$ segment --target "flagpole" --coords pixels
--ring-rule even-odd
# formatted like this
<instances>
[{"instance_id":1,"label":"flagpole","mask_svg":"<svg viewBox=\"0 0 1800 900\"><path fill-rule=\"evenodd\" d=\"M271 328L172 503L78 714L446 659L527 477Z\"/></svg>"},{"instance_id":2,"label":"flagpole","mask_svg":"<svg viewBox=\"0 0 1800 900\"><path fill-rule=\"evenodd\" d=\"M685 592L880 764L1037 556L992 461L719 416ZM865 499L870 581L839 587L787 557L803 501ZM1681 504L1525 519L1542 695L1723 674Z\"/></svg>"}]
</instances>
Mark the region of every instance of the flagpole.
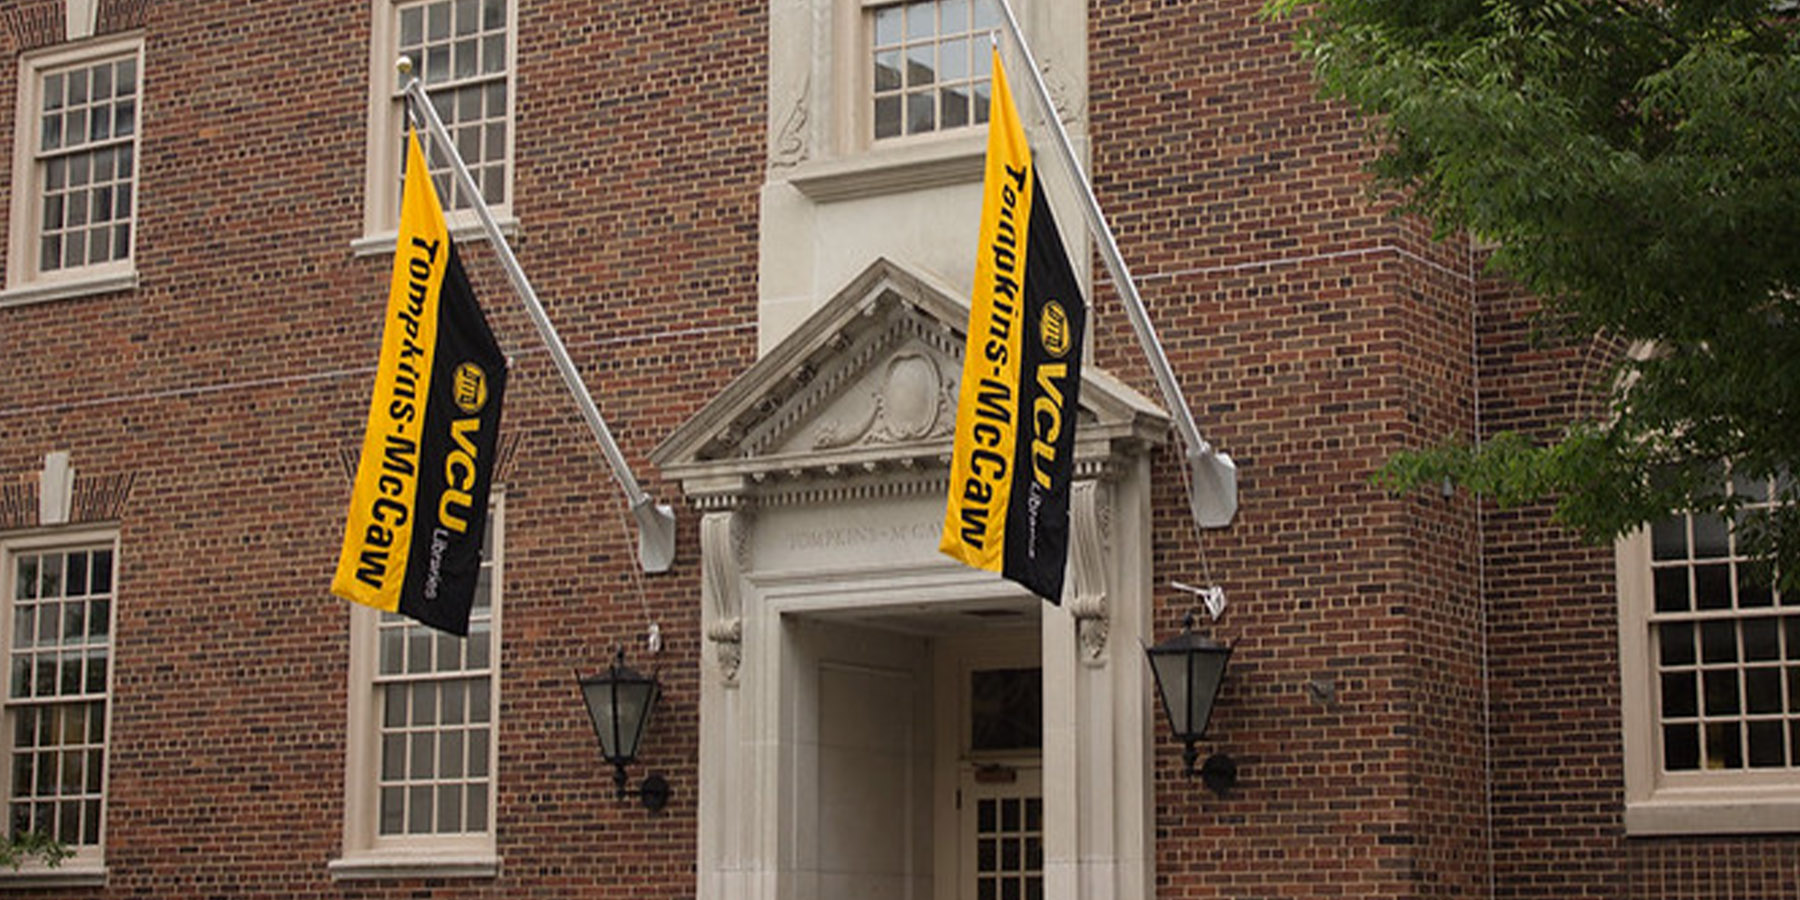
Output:
<instances>
[{"instance_id":1,"label":"flagpole","mask_svg":"<svg viewBox=\"0 0 1800 900\"><path fill-rule=\"evenodd\" d=\"M1236 467L1227 454L1216 451L1202 436L1182 392L1113 233L1055 107L1042 76L1008 0L992 0L999 6L1015 47L1019 50L1030 76L1033 93L1050 125L1061 160L1081 190L1084 214L1098 242L1102 258L1121 297L1137 337L1186 446L1186 459L1194 479L1189 488L1191 509L1199 526L1213 528L1228 526L1237 509Z\"/></svg>"},{"instance_id":2,"label":"flagpole","mask_svg":"<svg viewBox=\"0 0 1800 900\"><path fill-rule=\"evenodd\" d=\"M654 503L637 481L529 281L501 231L447 129L431 103L420 78L412 77L412 61L403 56L396 65L402 78L408 78L403 90L411 105L450 160L453 173L471 205L515 291L526 308L567 387L604 454L616 479L624 489L639 529L638 557L641 567L652 574L667 571L673 562L675 521L672 507Z\"/></svg>"}]
</instances>

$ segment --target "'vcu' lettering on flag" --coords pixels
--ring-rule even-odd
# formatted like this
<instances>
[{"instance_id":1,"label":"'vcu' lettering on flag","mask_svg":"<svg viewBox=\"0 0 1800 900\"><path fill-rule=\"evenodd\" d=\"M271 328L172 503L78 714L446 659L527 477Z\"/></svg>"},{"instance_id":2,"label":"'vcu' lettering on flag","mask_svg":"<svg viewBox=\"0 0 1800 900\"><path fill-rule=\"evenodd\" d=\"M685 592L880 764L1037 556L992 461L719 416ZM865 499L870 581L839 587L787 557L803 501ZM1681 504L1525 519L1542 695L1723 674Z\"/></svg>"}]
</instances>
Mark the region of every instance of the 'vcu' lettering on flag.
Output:
<instances>
[{"instance_id":1,"label":"'vcu' lettering on flag","mask_svg":"<svg viewBox=\"0 0 1800 900\"><path fill-rule=\"evenodd\" d=\"M1060 603L1067 555L1075 423L1086 307L1035 168L996 48L979 245L956 422L950 484L939 550L973 567L998 572L1053 603Z\"/></svg>"},{"instance_id":2,"label":"'vcu' lettering on flag","mask_svg":"<svg viewBox=\"0 0 1800 900\"><path fill-rule=\"evenodd\" d=\"M343 598L404 615L449 633L465 636L476 587L496 455L498 426L507 373L505 359L477 303L451 238L417 136L410 134L401 213L376 380L332 592Z\"/></svg>"}]
</instances>

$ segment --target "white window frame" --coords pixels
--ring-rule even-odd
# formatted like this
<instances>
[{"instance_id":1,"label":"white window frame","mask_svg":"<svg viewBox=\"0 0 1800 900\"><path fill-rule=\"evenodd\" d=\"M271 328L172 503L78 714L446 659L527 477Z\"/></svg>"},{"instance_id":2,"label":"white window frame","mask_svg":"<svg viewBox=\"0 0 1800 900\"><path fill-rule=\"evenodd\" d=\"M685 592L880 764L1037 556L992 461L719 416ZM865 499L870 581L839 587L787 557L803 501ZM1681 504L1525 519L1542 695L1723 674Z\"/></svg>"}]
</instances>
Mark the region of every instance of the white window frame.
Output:
<instances>
[{"instance_id":1,"label":"white window frame","mask_svg":"<svg viewBox=\"0 0 1800 900\"><path fill-rule=\"evenodd\" d=\"M13 184L9 221L8 260L5 290L0 292L0 307L128 289L137 286L135 252L141 220L141 137L144 129L147 76L141 32L61 45L21 56L18 65L18 91L13 152ZM46 272L39 270L38 240L42 231L43 197L39 185L37 150L40 144L41 110L44 78L55 71L128 55L135 56L137 73L137 102L135 130L130 139L133 150L130 182L133 191L128 248L124 258Z\"/></svg>"},{"instance_id":2,"label":"white window frame","mask_svg":"<svg viewBox=\"0 0 1800 900\"><path fill-rule=\"evenodd\" d=\"M1663 772L1659 679L1652 639L1656 589L1651 564L1651 530L1646 526L1616 542L1615 553L1618 596L1626 833L1633 836L1704 834L1800 833L1800 782L1794 767L1716 771ZM1771 607L1769 613L1779 613L1784 607Z\"/></svg>"},{"instance_id":3,"label":"white window frame","mask_svg":"<svg viewBox=\"0 0 1800 900\"><path fill-rule=\"evenodd\" d=\"M368 125L363 237L353 243L352 250L361 256L391 252L397 231L402 157L404 152L405 116L400 90L405 83L395 68L399 53L399 13L403 7L419 5L425 0L370 0L371 30L367 110ZM489 206L504 232L517 232L512 208L516 190L517 144L518 0L506 0L506 69L505 202ZM449 196L444 197L446 220L454 236L464 241L486 237L472 209L451 209ZM428 147L436 140L421 132L421 139ZM415 60L415 73L422 72L424 60Z\"/></svg>"},{"instance_id":4,"label":"white window frame","mask_svg":"<svg viewBox=\"0 0 1800 900\"><path fill-rule=\"evenodd\" d=\"M327 867L337 881L405 877L492 878L499 872L496 838L498 815L501 650L504 583L504 497L497 491L491 496L487 540L492 552L488 561L492 607L489 661L488 823L484 832L455 835L380 835L378 781L381 763L380 730L383 705L378 695L383 688L377 677L380 611L360 604L349 604L351 620L346 757L346 787L343 853Z\"/></svg>"},{"instance_id":5,"label":"white window frame","mask_svg":"<svg viewBox=\"0 0 1800 900\"><path fill-rule=\"evenodd\" d=\"M14 605L16 572L15 559L20 553L39 553L107 547L112 553L112 583L107 645L109 662L106 675L101 809L97 844L76 846L73 855L52 869L37 859L27 859L17 871L0 867L0 887L78 886L104 884L106 878L105 853L107 833L108 787L112 767L111 754L117 661L116 645L121 565L117 529L99 529L60 530L0 537L0 648L5 648L5 666L0 671L10 672L15 623ZM10 810L12 794L13 753L10 674L6 691L8 714L0 718L7 736L0 743L0 800L0 811Z\"/></svg>"}]
</instances>

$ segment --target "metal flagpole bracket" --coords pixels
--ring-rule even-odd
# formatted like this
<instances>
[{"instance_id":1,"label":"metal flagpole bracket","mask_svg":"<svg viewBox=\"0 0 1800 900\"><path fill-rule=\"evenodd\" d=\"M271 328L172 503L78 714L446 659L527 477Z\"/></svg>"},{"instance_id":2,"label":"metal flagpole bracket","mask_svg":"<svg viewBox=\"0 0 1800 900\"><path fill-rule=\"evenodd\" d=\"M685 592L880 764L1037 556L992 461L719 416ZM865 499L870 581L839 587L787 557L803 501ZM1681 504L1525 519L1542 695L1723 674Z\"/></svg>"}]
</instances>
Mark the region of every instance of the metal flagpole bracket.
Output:
<instances>
[{"instance_id":1,"label":"metal flagpole bracket","mask_svg":"<svg viewBox=\"0 0 1800 900\"><path fill-rule=\"evenodd\" d=\"M1238 507L1237 468L1228 455L1216 451L1201 435L1121 253L1115 237L1081 165L1008 0L996 0L1013 43L1022 56L1035 97L1055 139L1054 143L1071 178L1080 188L1084 212L1099 249L1154 374L1163 397L1186 446L1186 460L1191 477L1188 486L1191 511L1197 524L1208 529L1229 526Z\"/></svg>"},{"instance_id":2,"label":"metal flagpole bracket","mask_svg":"<svg viewBox=\"0 0 1800 900\"><path fill-rule=\"evenodd\" d=\"M1186 460L1190 468L1189 499L1192 513L1199 526L1207 528L1223 528L1231 524L1238 506L1237 467L1228 454L1216 452L1209 447L1203 450L1190 450Z\"/></svg>"},{"instance_id":3,"label":"metal flagpole bracket","mask_svg":"<svg viewBox=\"0 0 1800 900\"><path fill-rule=\"evenodd\" d=\"M396 63L411 114L423 124L449 160L454 175L484 231L514 289L529 314L566 385L603 452L613 474L626 493L632 515L639 528L638 555L640 566L648 573L666 572L672 565L675 548L675 518L671 506L655 503L639 485L556 331L473 178L419 78L413 76L413 62L403 55Z\"/></svg>"},{"instance_id":4,"label":"metal flagpole bracket","mask_svg":"<svg viewBox=\"0 0 1800 900\"><path fill-rule=\"evenodd\" d=\"M638 555L641 568L648 573L659 573L668 571L672 564L675 550L675 515L670 505L653 503L646 495L643 501L632 506L631 513L638 526Z\"/></svg>"}]
</instances>

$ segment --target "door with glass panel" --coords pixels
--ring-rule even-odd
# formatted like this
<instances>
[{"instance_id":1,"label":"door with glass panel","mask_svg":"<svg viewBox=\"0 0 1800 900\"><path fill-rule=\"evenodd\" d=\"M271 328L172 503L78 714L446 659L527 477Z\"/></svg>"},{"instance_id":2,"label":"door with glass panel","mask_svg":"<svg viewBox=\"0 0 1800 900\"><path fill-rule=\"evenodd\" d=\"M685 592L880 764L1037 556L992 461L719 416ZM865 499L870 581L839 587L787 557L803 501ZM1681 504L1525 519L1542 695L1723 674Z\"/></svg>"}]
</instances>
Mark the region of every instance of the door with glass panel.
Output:
<instances>
[{"instance_id":1,"label":"door with glass panel","mask_svg":"<svg viewBox=\"0 0 1800 900\"><path fill-rule=\"evenodd\" d=\"M966 687L967 728L958 789L960 864L959 893L962 900L1040 900L1043 896L1042 669L1034 664L1020 667L968 668Z\"/></svg>"},{"instance_id":2,"label":"door with glass panel","mask_svg":"<svg viewBox=\"0 0 1800 900\"><path fill-rule=\"evenodd\" d=\"M966 770L962 792L963 898L970 900L1041 900L1044 896L1043 871L1043 806L1041 769L993 764Z\"/></svg>"}]
</instances>

